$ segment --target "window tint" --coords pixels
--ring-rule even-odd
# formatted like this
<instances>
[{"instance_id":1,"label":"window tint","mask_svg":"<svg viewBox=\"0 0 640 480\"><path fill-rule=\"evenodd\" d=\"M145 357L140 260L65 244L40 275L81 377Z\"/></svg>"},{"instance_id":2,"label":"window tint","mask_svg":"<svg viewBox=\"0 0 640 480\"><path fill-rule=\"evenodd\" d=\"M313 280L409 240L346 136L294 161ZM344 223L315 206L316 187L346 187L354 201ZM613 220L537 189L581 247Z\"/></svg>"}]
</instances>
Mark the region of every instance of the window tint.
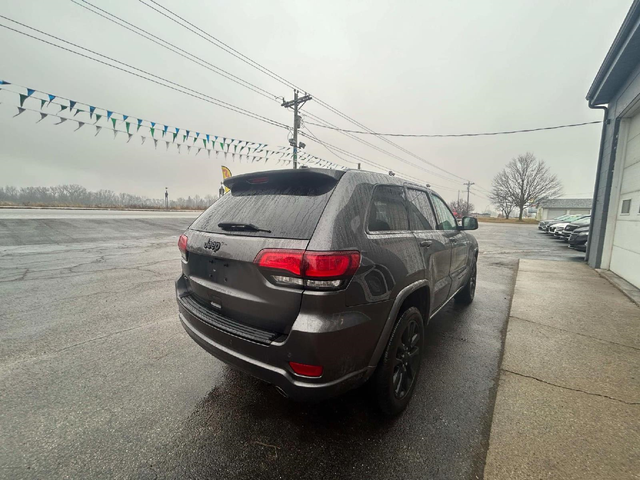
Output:
<instances>
[{"instance_id":1,"label":"window tint","mask_svg":"<svg viewBox=\"0 0 640 480\"><path fill-rule=\"evenodd\" d=\"M436 196L432 196L433 202L435 208L436 214L438 221L438 229L445 230L457 230L457 223L453 215L442 199Z\"/></svg>"},{"instance_id":2,"label":"window tint","mask_svg":"<svg viewBox=\"0 0 640 480\"><path fill-rule=\"evenodd\" d=\"M297 179L294 186L290 180L273 178L263 184L246 184L234 186L231 191L217 201L192 224L191 229L208 232L222 233L231 235L271 237L298 239L310 239L336 183L335 179ZM251 224L271 232L231 231L222 229L217 225L223 222Z\"/></svg>"},{"instance_id":3,"label":"window tint","mask_svg":"<svg viewBox=\"0 0 640 480\"><path fill-rule=\"evenodd\" d=\"M426 192L412 189L407 190L408 201L409 217L411 230L435 230L436 223L434 214Z\"/></svg>"},{"instance_id":4,"label":"window tint","mask_svg":"<svg viewBox=\"0 0 640 480\"><path fill-rule=\"evenodd\" d=\"M629 214L630 212L631 203L631 199L625 199L627 200L623 200L622 205L621 213L624 214Z\"/></svg>"},{"instance_id":5,"label":"window tint","mask_svg":"<svg viewBox=\"0 0 640 480\"><path fill-rule=\"evenodd\" d=\"M408 216L405 204L404 193L403 188L399 186L379 186L375 189L369 213L368 226L368 230L373 232L378 231L388 231L409 230L409 225Z\"/></svg>"}]
</instances>

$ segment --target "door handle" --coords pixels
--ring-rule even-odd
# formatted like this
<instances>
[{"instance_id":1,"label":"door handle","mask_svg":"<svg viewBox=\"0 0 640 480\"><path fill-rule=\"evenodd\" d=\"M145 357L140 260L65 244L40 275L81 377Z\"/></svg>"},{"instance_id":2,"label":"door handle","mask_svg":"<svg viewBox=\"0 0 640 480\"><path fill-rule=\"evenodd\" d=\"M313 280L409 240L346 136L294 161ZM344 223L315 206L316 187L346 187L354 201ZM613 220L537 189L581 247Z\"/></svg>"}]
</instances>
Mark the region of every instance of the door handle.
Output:
<instances>
[{"instance_id":1,"label":"door handle","mask_svg":"<svg viewBox=\"0 0 640 480\"><path fill-rule=\"evenodd\" d=\"M430 247L432 245L432 241L430 240L424 240L420 242L420 247Z\"/></svg>"}]
</instances>

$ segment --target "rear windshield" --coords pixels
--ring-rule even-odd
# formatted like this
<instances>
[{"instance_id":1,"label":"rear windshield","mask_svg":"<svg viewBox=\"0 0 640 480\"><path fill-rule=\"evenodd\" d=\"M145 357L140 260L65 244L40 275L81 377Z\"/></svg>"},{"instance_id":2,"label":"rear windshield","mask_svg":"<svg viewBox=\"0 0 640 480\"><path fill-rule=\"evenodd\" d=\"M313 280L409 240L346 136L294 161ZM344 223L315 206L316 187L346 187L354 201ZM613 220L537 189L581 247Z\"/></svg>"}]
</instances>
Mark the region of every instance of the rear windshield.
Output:
<instances>
[{"instance_id":1,"label":"rear windshield","mask_svg":"<svg viewBox=\"0 0 640 480\"><path fill-rule=\"evenodd\" d=\"M222 233L231 235L254 236L299 239L310 239L324 209L337 182L334 178L322 177L300 178L293 182L289 179L270 178L267 183L257 184L242 183L234 186L231 191L217 201L192 224L191 229L212 233ZM250 224L264 231L240 230L231 231L218 227L219 223L229 223Z\"/></svg>"}]
</instances>

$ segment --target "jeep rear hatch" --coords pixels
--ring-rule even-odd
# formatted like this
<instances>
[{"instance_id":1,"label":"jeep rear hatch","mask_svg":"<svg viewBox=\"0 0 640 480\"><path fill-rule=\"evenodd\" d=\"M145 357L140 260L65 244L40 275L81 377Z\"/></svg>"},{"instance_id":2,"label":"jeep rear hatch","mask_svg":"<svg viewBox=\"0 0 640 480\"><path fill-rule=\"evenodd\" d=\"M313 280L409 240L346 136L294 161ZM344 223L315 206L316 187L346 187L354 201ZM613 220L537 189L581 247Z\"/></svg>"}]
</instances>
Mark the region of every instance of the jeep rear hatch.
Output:
<instances>
[{"instance_id":1,"label":"jeep rear hatch","mask_svg":"<svg viewBox=\"0 0 640 480\"><path fill-rule=\"evenodd\" d=\"M183 272L189 280L190 291L201 304L234 321L268 331L282 333L288 332L300 309L302 289L283 287L264 274L254 262L261 251L266 249L305 250L332 192L343 173L326 170L302 169L298 170L276 171L244 175L227 179L224 184L232 189L215 203L193 223L187 232L186 261L183 261Z\"/></svg>"}]
</instances>

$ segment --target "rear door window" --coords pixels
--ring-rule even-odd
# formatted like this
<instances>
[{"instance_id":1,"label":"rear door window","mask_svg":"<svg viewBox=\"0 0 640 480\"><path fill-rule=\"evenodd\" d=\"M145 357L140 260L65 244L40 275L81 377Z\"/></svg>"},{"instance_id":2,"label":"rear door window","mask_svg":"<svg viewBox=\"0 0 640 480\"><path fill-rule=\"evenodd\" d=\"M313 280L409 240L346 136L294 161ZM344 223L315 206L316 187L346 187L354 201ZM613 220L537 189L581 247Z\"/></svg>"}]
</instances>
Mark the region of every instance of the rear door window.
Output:
<instances>
[{"instance_id":1,"label":"rear door window","mask_svg":"<svg viewBox=\"0 0 640 480\"><path fill-rule=\"evenodd\" d=\"M219 199L192 224L191 229L212 233L222 233L230 235L253 236L296 239L310 239L338 180L322 176L324 178L297 178L295 182L273 178L268 179L263 183L237 185ZM219 223L231 223L250 224L264 231L230 231L218 227ZM258 181L265 181L261 177Z\"/></svg>"},{"instance_id":2,"label":"rear door window","mask_svg":"<svg viewBox=\"0 0 640 480\"><path fill-rule=\"evenodd\" d=\"M412 231L436 230L436 222L434 213L426 192L414 189L408 188L407 193L410 227Z\"/></svg>"},{"instance_id":3,"label":"rear door window","mask_svg":"<svg viewBox=\"0 0 640 480\"><path fill-rule=\"evenodd\" d=\"M368 231L373 232L396 231L405 231L409 230L409 220L405 200L403 187L399 186L381 185L375 188L369 212L368 225Z\"/></svg>"},{"instance_id":4,"label":"rear door window","mask_svg":"<svg viewBox=\"0 0 640 480\"><path fill-rule=\"evenodd\" d=\"M453 215L447 206L444 202L440 197L434 195L432 197L438 221L438 229L443 230L457 230L457 223Z\"/></svg>"}]
</instances>

